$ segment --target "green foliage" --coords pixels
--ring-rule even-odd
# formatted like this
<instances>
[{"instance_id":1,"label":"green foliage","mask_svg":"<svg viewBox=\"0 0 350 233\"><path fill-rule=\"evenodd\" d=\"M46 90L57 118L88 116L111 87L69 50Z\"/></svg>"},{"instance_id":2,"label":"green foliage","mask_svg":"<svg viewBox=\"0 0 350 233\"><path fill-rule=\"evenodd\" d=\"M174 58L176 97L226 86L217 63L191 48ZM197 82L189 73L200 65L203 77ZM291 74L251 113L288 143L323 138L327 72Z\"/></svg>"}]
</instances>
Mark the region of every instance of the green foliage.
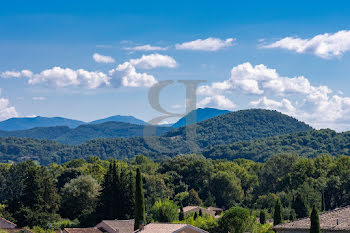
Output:
<instances>
[{"instance_id":1,"label":"green foliage","mask_svg":"<svg viewBox=\"0 0 350 233\"><path fill-rule=\"evenodd\" d=\"M71 219L78 218L83 214L83 210L92 213L95 209L97 202L100 189L100 186L95 179L94 179L89 175L83 175L71 180L63 186L61 193L62 198L61 211L61 216L66 217Z\"/></svg>"},{"instance_id":2,"label":"green foliage","mask_svg":"<svg viewBox=\"0 0 350 233\"><path fill-rule=\"evenodd\" d=\"M308 216L308 207L306 202L304 196L299 193L298 192L292 203L292 207L295 211L297 219L298 218L303 218Z\"/></svg>"},{"instance_id":3,"label":"green foliage","mask_svg":"<svg viewBox=\"0 0 350 233\"><path fill-rule=\"evenodd\" d=\"M283 220L282 213L282 205L280 200L279 197L276 201L275 207L274 210L273 224L276 225L280 224L280 222L281 224Z\"/></svg>"},{"instance_id":4,"label":"green foliage","mask_svg":"<svg viewBox=\"0 0 350 233\"><path fill-rule=\"evenodd\" d=\"M320 233L321 231L319 217L317 208L314 206L312 211L311 214L311 218L310 216L311 222L310 233Z\"/></svg>"},{"instance_id":5,"label":"green foliage","mask_svg":"<svg viewBox=\"0 0 350 233\"><path fill-rule=\"evenodd\" d=\"M184 219L184 213L182 203L180 207L179 217L179 221L183 221Z\"/></svg>"},{"instance_id":6,"label":"green foliage","mask_svg":"<svg viewBox=\"0 0 350 233\"><path fill-rule=\"evenodd\" d=\"M141 223L145 224L145 211L144 196L142 183L142 179L141 172L139 168L137 168L136 173L136 180L135 199L135 223L134 230L140 229L139 228L139 227Z\"/></svg>"},{"instance_id":7,"label":"green foliage","mask_svg":"<svg viewBox=\"0 0 350 233\"><path fill-rule=\"evenodd\" d=\"M151 210L152 218L153 216L154 221L161 222L170 222L170 223L178 220L178 215L179 217L178 211L178 207L175 202L172 201L168 199L164 199L166 200L160 200L156 201L154 205Z\"/></svg>"},{"instance_id":8,"label":"green foliage","mask_svg":"<svg viewBox=\"0 0 350 233\"><path fill-rule=\"evenodd\" d=\"M255 222L255 217L251 216L249 210L239 207L233 207L228 210L224 212L224 214L219 220L220 233L221 232L229 232L242 233L251 231L253 227Z\"/></svg>"},{"instance_id":9,"label":"green foliage","mask_svg":"<svg viewBox=\"0 0 350 233\"><path fill-rule=\"evenodd\" d=\"M260 212L259 219L260 224L265 224L267 219L265 218L267 218L266 213L266 211L265 210L261 210Z\"/></svg>"},{"instance_id":10,"label":"green foliage","mask_svg":"<svg viewBox=\"0 0 350 233\"><path fill-rule=\"evenodd\" d=\"M193 125L189 129L196 130L196 137L192 139L186 138L186 128L182 127L171 131L162 136L131 137L123 138L131 135L142 136L143 126L130 125L123 123L109 122L98 126L94 125L82 125L57 138L49 136L52 139L75 144L90 139L83 144L71 146L58 143L50 140L8 137L0 137L0 162L19 161L26 159L34 159L45 165L52 163L63 163L76 158L87 158L91 156L97 156L102 159L112 158L117 159L132 158L141 154L158 160L180 154L199 153L205 149L219 145L225 145L241 141L237 144L229 145L228 148L215 147L203 153L206 157L217 158L248 158L261 161L266 160L270 155L280 153L279 147L266 145L266 140L272 140L271 145L275 145L274 139L262 139L257 142L259 146L246 141L269 136L284 135L290 133L310 131L311 127L293 118L274 111L254 109L225 114ZM329 146L322 147L323 151L339 152L338 147L330 144L336 142L332 139L320 138L324 141L327 140ZM291 141L284 140L282 144L289 143L299 143L293 133ZM158 127L163 133L169 129ZM311 143L316 143L315 150L318 144L318 138ZM42 133L42 137L37 138L45 138L46 132ZM138 133L133 133L136 126ZM201 194L198 187L193 187ZM340 138L334 133L333 137ZM259 151L265 148L266 152ZM119 138L109 138L119 136ZM293 152L297 149L293 147ZM265 145L262 149L261 144Z\"/></svg>"}]
</instances>

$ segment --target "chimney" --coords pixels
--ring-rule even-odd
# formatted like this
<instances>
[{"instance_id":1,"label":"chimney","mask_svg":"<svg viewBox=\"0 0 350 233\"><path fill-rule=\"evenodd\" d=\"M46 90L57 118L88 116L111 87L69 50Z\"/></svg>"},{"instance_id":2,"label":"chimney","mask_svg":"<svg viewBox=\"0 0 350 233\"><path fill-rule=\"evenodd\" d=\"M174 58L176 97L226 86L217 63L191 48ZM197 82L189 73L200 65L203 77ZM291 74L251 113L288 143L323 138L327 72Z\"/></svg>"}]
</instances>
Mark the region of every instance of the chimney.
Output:
<instances>
[{"instance_id":1,"label":"chimney","mask_svg":"<svg viewBox=\"0 0 350 233\"><path fill-rule=\"evenodd\" d=\"M140 221L139 228L140 231L144 230L144 228L145 226L143 221Z\"/></svg>"},{"instance_id":2,"label":"chimney","mask_svg":"<svg viewBox=\"0 0 350 233\"><path fill-rule=\"evenodd\" d=\"M336 219L336 225L340 224L339 223L338 219Z\"/></svg>"}]
</instances>

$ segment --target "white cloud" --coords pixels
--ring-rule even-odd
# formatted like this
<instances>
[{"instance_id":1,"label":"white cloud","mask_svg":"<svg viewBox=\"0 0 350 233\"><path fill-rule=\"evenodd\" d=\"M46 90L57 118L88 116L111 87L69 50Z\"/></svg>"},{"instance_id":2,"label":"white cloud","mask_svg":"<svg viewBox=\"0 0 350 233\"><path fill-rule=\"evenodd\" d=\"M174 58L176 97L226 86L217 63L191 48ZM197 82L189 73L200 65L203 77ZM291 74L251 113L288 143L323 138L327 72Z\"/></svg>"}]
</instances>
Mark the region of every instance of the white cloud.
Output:
<instances>
[{"instance_id":1,"label":"white cloud","mask_svg":"<svg viewBox=\"0 0 350 233\"><path fill-rule=\"evenodd\" d=\"M6 71L1 73L0 76L2 78L19 78L26 77L30 77L34 74L29 70L24 70L20 71Z\"/></svg>"},{"instance_id":2,"label":"white cloud","mask_svg":"<svg viewBox=\"0 0 350 233\"><path fill-rule=\"evenodd\" d=\"M251 101L250 104L253 107L257 108L261 108L273 110L277 110L284 113L291 115L295 115L295 113L296 109L288 99L284 98L279 102L271 99L266 98L268 97L264 97L262 98L261 98L256 101Z\"/></svg>"},{"instance_id":3,"label":"white cloud","mask_svg":"<svg viewBox=\"0 0 350 233\"><path fill-rule=\"evenodd\" d=\"M5 78L15 77L16 78L27 78L30 85L45 84L52 87L59 88L74 86L84 87L90 89L95 89L100 87L109 86L118 87L122 86L127 87L149 87L157 83L157 81L154 76L146 73L141 73L137 72L136 68L151 69L161 67L166 67L173 68L177 66L176 62L172 57L158 54L152 54L148 55L144 55L137 59L132 59L119 65L114 69L110 70L108 75L102 72L94 71L87 71L83 69L74 70L69 68L53 67L54 68L44 70L36 74L28 70L16 71L6 71L2 73L0 77Z\"/></svg>"},{"instance_id":4,"label":"white cloud","mask_svg":"<svg viewBox=\"0 0 350 233\"><path fill-rule=\"evenodd\" d=\"M81 69L73 70L69 68L53 67L54 68L44 70L38 74L34 74L30 71L26 70L11 73L7 71L2 72L6 74L5 78L14 77L19 78L21 77L28 78L28 84L34 85L39 84L46 84L53 87L59 87L57 88L72 86L79 86L86 87L90 89L94 89L103 86L109 85L109 77L105 74L101 72L92 72Z\"/></svg>"},{"instance_id":5,"label":"white cloud","mask_svg":"<svg viewBox=\"0 0 350 233\"><path fill-rule=\"evenodd\" d=\"M125 62L125 63L118 65L116 69L112 69L109 73L112 78L111 82L114 87L124 86L127 87L149 87L157 83L157 80L153 76L146 73L137 73L135 67L131 64L129 62Z\"/></svg>"},{"instance_id":6,"label":"white cloud","mask_svg":"<svg viewBox=\"0 0 350 233\"><path fill-rule=\"evenodd\" d=\"M177 66L176 61L172 57L164 55L156 54L152 54L148 55L144 55L140 58L136 59L131 59L127 62L118 65L116 69L109 70L109 75L112 77L111 82L114 87L124 86L127 87L149 87L153 85L157 82L156 78L152 75L145 73L138 73L135 68L151 69L159 67L166 67L173 68Z\"/></svg>"},{"instance_id":7,"label":"white cloud","mask_svg":"<svg viewBox=\"0 0 350 233\"><path fill-rule=\"evenodd\" d=\"M340 57L346 52L350 50L350 30L344 30L331 34L328 33L317 35L310 39L303 39L296 37L286 37L273 43L266 45L260 46L263 48L280 48L294 51L298 53L310 53L322 58L329 58Z\"/></svg>"},{"instance_id":8,"label":"white cloud","mask_svg":"<svg viewBox=\"0 0 350 233\"><path fill-rule=\"evenodd\" d=\"M94 58L95 62L100 63L113 63L115 62L114 58L113 58L109 56L102 55L97 53L94 53L93 56L93 60Z\"/></svg>"},{"instance_id":9,"label":"white cloud","mask_svg":"<svg viewBox=\"0 0 350 233\"><path fill-rule=\"evenodd\" d=\"M234 44L235 39L233 38L229 38L225 40L222 40L218 38L214 38L210 37L211 38L203 39L199 39L192 41L189 42L185 42L181 44L177 44L176 43L175 48L179 50L192 50L211 51L215 51L228 47L233 46Z\"/></svg>"},{"instance_id":10,"label":"white cloud","mask_svg":"<svg viewBox=\"0 0 350 233\"><path fill-rule=\"evenodd\" d=\"M236 106L233 102L224 96L222 95L215 95L207 97L206 97L203 99L198 103L198 107L216 107L222 109L234 109Z\"/></svg>"},{"instance_id":11,"label":"white cloud","mask_svg":"<svg viewBox=\"0 0 350 233\"><path fill-rule=\"evenodd\" d=\"M37 101L41 101L47 99L45 97L37 96L36 97L32 97L33 100Z\"/></svg>"},{"instance_id":12,"label":"white cloud","mask_svg":"<svg viewBox=\"0 0 350 233\"><path fill-rule=\"evenodd\" d=\"M136 67L137 68L147 69L151 69L159 67L166 67L173 68L177 66L177 63L174 58L170 57L170 56L158 54L156 53L157 54L144 55L140 58L136 59L130 59L129 63Z\"/></svg>"},{"instance_id":13,"label":"white cloud","mask_svg":"<svg viewBox=\"0 0 350 233\"><path fill-rule=\"evenodd\" d=\"M124 48L125 50L140 51L164 51L168 49L167 47L154 46L147 44L145 45L132 47L128 47Z\"/></svg>"},{"instance_id":14,"label":"white cloud","mask_svg":"<svg viewBox=\"0 0 350 233\"><path fill-rule=\"evenodd\" d=\"M256 100L250 101L249 106L254 107L272 109L291 115L317 128L332 128L338 130L350 129L350 98L335 94L328 86L313 86L308 79L303 76L291 77L286 77L279 75L275 69L271 69L262 64L253 66L249 63L244 63L232 68L230 78L221 82L215 82L210 85L203 85L198 88L197 93L204 97L198 104L202 106L213 105L222 107L225 102L223 98L220 99L216 96L223 96L231 92L234 92L239 95L247 95L251 98L261 96Z\"/></svg>"},{"instance_id":15,"label":"white cloud","mask_svg":"<svg viewBox=\"0 0 350 233\"><path fill-rule=\"evenodd\" d=\"M18 114L15 108L16 107L10 106L9 100L5 98L0 98L0 121L1 121L14 117L18 117Z\"/></svg>"}]
</instances>

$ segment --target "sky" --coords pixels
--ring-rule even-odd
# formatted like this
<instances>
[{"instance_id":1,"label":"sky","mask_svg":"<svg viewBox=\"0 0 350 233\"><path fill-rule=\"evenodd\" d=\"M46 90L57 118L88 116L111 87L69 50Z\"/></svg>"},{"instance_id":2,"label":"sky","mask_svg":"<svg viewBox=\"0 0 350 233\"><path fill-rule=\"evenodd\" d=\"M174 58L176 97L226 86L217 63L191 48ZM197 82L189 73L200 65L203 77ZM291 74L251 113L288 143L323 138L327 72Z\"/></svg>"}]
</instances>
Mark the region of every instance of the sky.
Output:
<instances>
[{"instance_id":1,"label":"sky","mask_svg":"<svg viewBox=\"0 0 350 233\"><path fill-rule=\"evenodd\" d=\"M0 121L13 117L58 116L86 121L90 121L114 115L131 115L146 121L164 115L152 108L147 97L151 88L166 80L172 80L173 84L166 86L160 93L159 104L168 112L185 113L186 87L177 80L205 80L196 89L197 107L212 107L234 111L243 109L256 108L274 109L299 119L318 129L329 128L339 131L350 130L350 78L350 1L336 1L196 1L77 1L22 1L2 1L0 12ZM163 122L174 122L176 118L168 118Z\"/></svg>"}]
</instances>

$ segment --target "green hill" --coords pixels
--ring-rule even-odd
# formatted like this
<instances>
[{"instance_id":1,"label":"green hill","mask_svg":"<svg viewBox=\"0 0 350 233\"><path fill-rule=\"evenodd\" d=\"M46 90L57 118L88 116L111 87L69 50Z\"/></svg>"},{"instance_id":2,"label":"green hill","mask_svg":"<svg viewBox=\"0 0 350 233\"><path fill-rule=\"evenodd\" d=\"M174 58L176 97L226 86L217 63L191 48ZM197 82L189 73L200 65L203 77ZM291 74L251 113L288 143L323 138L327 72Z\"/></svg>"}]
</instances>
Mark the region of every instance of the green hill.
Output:
<instances>
[{"instance_id":1,"label":"green hill","mask_svg":"<svg viewBox=\"0 0 350 233\"><path fill-rule=\"evenodd\" d=\"M239 158L245 158L262 162L267 160L271 155L286 153L295 153L301 156L308 157L314 157L320 154L341 155L350 155L350 132L338 133L328 129L322 130L315 130L307 132L302 132L279 136L264 138L248 141L242 141L227 145L222 145L213 147L202 152L205 157L215 159L226 159L231 160Z\"/></svg>"},{"instance_id":2,"label":"green hill","mask_svg":"<svg viewBox=\"0 0 350 233\"><path fill-rule=\"evenodd\" d=\"M59 163L68 161L74 158L85 158L94 155L104 159L113 158L130 158L139 154L143 154L157 160L170 156L171 157L178 154L195 153L201 153L205 148L217 145L228 145L238 141L255 139L260 138L304 131L312 131L311 127L293 118L275 111L253 109L224 114L188 127L187 129L195 129L197 134L194 137L187 140L186 135L186 128L182 127L168 132L163 136L136 137L126 138L121 137L108 139L104 138L92 140L79 145L72 146L60 144L56 142L45 140L38 140L22 138L0 138L0 162L17 161L28 158L33 158L44 164L55 162ZM84 125L79 127L78 133L68 134L75 131L69 131L65 140L80 140L80 134L84 137L97 137L98 135L93 128ZM105 123L106 127L105 136L109 131L111 123ZM259 160L261 157L251 157L255 160ZM206 149L206 157L210 156ZM130 126L125 125L128 130Z\"/></svg>"}]
</instances>

